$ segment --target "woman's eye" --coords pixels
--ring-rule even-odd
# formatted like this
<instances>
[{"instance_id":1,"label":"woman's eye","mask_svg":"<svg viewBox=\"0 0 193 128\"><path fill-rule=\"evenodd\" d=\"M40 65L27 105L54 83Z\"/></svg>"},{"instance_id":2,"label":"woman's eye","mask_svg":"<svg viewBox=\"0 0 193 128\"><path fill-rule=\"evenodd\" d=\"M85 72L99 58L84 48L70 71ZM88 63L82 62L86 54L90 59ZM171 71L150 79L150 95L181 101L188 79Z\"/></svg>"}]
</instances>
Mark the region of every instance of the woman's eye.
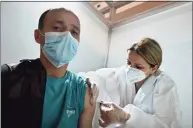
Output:
<instances>
[{"instance_id":1,"label":"woman's eye","mask_svg":"<svg viewBox=\"0 0 193 128\"><path fill-rule=\"evenodd\" d=\"M137 69L144 69L142 67L136 66Z\"/></svg>"}]
</instances>

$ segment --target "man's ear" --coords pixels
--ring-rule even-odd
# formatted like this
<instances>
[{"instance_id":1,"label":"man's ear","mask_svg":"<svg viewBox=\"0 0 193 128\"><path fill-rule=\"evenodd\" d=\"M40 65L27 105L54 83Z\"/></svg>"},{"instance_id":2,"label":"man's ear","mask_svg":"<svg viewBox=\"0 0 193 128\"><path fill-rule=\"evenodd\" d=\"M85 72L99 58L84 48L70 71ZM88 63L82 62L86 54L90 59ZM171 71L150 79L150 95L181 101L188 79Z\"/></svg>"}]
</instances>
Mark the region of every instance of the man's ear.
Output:
<instances>
[{"instance_id":1,"label":"man's ear","mask_svg":"<svg viewBox=\"0 0 193 128\"><path fill-rule=\"evenodd\" d=\"M158 69L158 65L156 65L152 68L151 73L152 74L154 74Z\"/></svg>"},{"instance_id":2,"label":"man's ear","mask_svg":"<svg viewBox=\"0 0 193 128\"><path fill-rule=\"evenodd\" d=\"M35 30L34 31L34 38L37 43L40 44L42 43L42 36L39 30L37 29Z\"/></svg>"}]
</instances>

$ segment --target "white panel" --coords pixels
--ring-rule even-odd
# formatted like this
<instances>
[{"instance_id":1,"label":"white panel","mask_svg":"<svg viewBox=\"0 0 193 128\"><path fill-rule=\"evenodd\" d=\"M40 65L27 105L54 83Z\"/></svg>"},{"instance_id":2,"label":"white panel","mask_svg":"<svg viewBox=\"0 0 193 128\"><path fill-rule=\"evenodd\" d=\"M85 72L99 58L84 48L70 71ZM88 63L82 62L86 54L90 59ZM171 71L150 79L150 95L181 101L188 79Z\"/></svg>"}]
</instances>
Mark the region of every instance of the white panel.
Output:
<instances>
[{"instance_id":1,"label":"white panel","mask_svg":"<svg viewBox=\"0 0 193 128\"><path fill-rule=\"evenodd\" d=\"M38 21L41 14L46 10L52 8L57 8L64 7L71 10L77 14L80 19L81 25L81 34L80 45L79 49L78 54L73 61L69 66L69 69L76 72L81 71L95 70L104 66L105 57L107 50L107 44L108 28L103 25L96 17L93 13L88 10L81 2L6 2L2 2L1 5L1 47L1 63L12 63L17 62L21 59L27 59L38 58L39 56L40 49L39 45L35 42L33 34L38 25Z\"/></svg>"},{"instance_id":2,"label":"white panel","mask_svg":"<svg viewBox=\"0 0 193 128\"><path fill-rule=\"evenodd\" d=\"M139 41L145 37L149 37L153 38L159 42L163 50L163 62L161 68L169 74L174 80L176 82L181 103L181 107L183 112L183 128L192 128L192 3L187 3L189 4L182 5L158 14L136 21L113 30L108 63L108 67L117 67L126 64L126 60L127 56L126 49L130 47L134 43Z\"/></svg>"}]
</instances>

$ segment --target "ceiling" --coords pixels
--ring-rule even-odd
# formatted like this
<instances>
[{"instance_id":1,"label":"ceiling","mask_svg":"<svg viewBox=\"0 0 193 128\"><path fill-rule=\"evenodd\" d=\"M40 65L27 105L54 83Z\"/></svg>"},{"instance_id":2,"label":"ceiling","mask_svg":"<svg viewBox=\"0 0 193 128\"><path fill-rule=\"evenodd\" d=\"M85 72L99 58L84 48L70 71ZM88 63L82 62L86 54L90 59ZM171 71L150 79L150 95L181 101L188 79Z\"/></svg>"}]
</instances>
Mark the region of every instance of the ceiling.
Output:
<instances>
[{"instance_id":1,"label":"ceiling","mask_svg":"<svg viewBox=\"0 0 193 128\"><path fill-rule=\"evenodd\" d=\"M89 2L85 2L86 5L96 14L99 19L109 27L113 28L127 23L127 21L130 21L136 19L140 19L140 18L148 16L147 14L152 15L152 12L160 12L170 8L174 6L183 4L184 2L165 1L96 1L90 0Z\"/></svg>"}]
</instances>

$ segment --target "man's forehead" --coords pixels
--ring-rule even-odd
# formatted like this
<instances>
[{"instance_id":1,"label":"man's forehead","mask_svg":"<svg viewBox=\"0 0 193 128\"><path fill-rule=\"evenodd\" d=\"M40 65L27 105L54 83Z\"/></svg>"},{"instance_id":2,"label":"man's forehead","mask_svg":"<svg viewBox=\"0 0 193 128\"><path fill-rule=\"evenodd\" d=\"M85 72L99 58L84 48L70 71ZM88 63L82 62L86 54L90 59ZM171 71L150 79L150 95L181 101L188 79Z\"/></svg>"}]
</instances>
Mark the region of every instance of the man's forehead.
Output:
<instances>
[{"instance_id":1,"label":"man's forehead","mask_svg":"<svg viewBox=\"0 0 193 128\"><path fill-rule=\"evenodd\" d=\"M75 16L72 12L68 12L64 10L52 10L48 12L45 18L45 22L46 21L50 23L59 23L61 22L66 23L70 25L73 25L80 28L80 22L77 16Z\"/></svg>"}]
</instances>

